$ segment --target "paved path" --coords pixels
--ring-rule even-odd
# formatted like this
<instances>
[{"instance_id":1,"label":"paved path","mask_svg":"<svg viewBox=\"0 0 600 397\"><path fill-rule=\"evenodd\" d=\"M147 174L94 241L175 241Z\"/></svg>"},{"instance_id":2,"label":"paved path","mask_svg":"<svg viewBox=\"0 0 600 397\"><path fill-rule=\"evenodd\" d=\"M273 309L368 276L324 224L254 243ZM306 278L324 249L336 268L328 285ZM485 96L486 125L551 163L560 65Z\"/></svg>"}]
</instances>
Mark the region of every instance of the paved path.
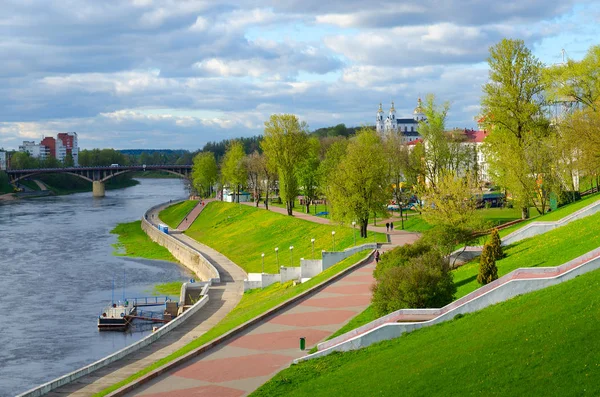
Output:
<instances>
[{"instance_id":1,"label":"paved path","mask_svg":"<svg viewBox=\"0 0 600 397\"><path fill-rule=\"evenodd\" d=\"M37 179L34 179L33 182L39 187L41 191L45 191L48 190L47 186L41 181Z\"/></svg>"},{"instance_id":2,"label":"paved path","mask_svg":"<svg viewBox=\"0 0 600 397\"><path fill-rule=\"evenodd\" d=\"M176 229L183 232L187 230L189 227L196 219L209 202L216 200L214 199L207 199L203 200L199 200L199 202L181 222Z\"/></svg>"},{"instance_id":3,"label":"paved path","mask_svg":"<svg viewBox=\"0 0 600 397\"><path fill-rule=\"evenodd\" d=\"M307 352L299 350L299 337L305 337L307 349L326 338L367 307L370 303L375 263L372 259L368 264L354 271L284 311L277 314L251 328L236 338L212 350L165 374L132 392L129 396L163 397L170 396L224 396L231 397L247 395L264 383L281 370L289 366L293 359L303 356Z\"/></svg>"},{"instance_id":4,"label":"paved path","mask_svg":"<svg viewBox=\"0 0 600 397\"><path fill-rule=\"evenodd\" d=\"M209 291L209 302L200 310L182 324L149 346L91 374L53 391L47 396L89 396L102 390L124 379L182 347L211 329L237 305L243 294L243 280L248 277L243 270L227 258L216 251L182 234L173 234L172 236L202 252L207 258L219 271L222 283L213 285ZM158 213L162 207L149 214L149 220L154 219L158 223Z\"/></svg>"},{"instance_id":5,"label":"paved path","mask_svg":"<svg viewBox=\"0 0 600 397\"><path fill-rule=\"evenodd\" d=\"M377 232L384 234L388 234L392 245L403 245L408 243L412 243L420 237L419 233L400 230L386 231L385 226L380 226L368 225L367 230ZM293 216L300 219L322 224L329 224L333 223L329 219L297 211L293 211ZM287 209L271 205L268 210L271 211L282 214L287 215ZM245 205L256 207L254 202L244 202ZM263 204L256 208L265 209Z\"/></svg>"}]
</instances>

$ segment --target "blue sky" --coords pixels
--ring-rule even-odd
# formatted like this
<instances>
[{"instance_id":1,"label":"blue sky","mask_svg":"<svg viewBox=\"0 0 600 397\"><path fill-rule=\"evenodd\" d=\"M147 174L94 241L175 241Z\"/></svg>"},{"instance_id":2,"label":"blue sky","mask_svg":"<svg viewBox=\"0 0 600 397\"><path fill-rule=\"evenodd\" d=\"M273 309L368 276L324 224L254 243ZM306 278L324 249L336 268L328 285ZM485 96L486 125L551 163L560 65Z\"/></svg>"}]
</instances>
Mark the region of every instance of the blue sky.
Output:
<instances>
[{"instance_id":1,"label":"blue sky","mask_svg":"<svg viewBox=\"0 0 600 397\"><path fill-rule=\"evenodd\" d=\"M175 0L63 0L57 3L38 0L0 0L0 148L14 149L23 141L67 131L78 131L81 148L182 148L196 151L207 142L262 133L263 123L273 113L295 113L313 129L343 123L349 126L372 124L380 101L386 110L393 99L400 118L410 116L418 98L433 92L439 101L451 102L448 127L475 127L482 85L487 81L487 49L504 37L521 38L545 64L560 62L562 48L571 59L581 59L590 46L600 44L600 6L592 1L507 0L502 2L474 0L364 1L303 0L257 1L240 0L228 2Z\"/></svg>"}]
</instances>

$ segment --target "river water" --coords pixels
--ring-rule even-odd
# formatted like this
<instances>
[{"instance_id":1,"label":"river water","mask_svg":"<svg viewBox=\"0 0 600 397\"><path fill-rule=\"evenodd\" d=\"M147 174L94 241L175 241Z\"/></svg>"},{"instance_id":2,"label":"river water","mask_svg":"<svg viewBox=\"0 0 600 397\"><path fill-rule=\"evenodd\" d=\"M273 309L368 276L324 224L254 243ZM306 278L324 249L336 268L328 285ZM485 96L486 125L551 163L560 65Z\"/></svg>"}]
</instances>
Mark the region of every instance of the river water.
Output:
<instances>
[{"instance_id":1,"label":"river water","mask_svg":"<svg viewBox=\"0 0 600 397\"><path fill-rule=\"evenodd\" d=\"M105 198L93 198L90 193L22 200L0 204L0 396L12 396L93 362L126 346L148 334L150 330L123 333L117 332L97 332L97 316L115 293L115 299L122 299L124 283L126 296L149 296L154 284L187 279L192 275L179 265L167 262L125 258L113 256L113 245L117 237L109 232L118 224L139 219L148 208L159 203L185 196L184 184L178 179L141 179L139 185L124 189L107 191Z\"/></svg>"}]
</instances>

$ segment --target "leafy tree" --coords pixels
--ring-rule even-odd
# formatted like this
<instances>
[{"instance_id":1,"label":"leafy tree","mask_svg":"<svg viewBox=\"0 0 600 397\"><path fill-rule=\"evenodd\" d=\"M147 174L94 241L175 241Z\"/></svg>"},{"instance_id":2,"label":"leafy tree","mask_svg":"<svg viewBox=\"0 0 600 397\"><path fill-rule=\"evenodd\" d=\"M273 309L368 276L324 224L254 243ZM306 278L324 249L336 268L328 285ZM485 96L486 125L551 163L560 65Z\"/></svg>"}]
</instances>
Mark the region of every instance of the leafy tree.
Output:
<instances>
[{"instance_id":1,"label":"leafy tree","mask_svg":"<svg viewBox=\"0 0 600 397\"><path fill-rule=\"evenodd\" d=\"M477 278L478 283L484 285L490 283L498 278L496 263L495 262L493 249L490 244L485 244L482 253L480 257L480 261L479 272Z\"/></svg>"},{"instance_id":2,"label":"leafy tree","mask_svg":"<svg viewBox=\"0 0 600 397\"><path fill-rule=\"evenodd\" d=\"M320 161L319 157L320 149L320 141L315 137L308 138L307 149L304 160L299 165L297 173L299 186L301 187L305 202L306 212L309 213L309 208L312 201L317 197L319 182L319 169Z\"/></svg>"},{"instance_id":3,"label":"leafy tree","mask_svg":"<svg viewBox=\"0 0 600 397\"><path fill-rule=\"evenodd\" d=\"M305 158L307 143L307 124L299 121L295 115L287 114L280 115L272 115L265 125L264 137L261 146L267 157L271 167L278 170L279 178L279 183L280 195L286 203L288 215L292 215L294 201L298 194L298 184L296 174L301 162Z\"/></svg>"},{"instance_id":4,"label":"leafy tree","mask_svg":"<svg viewBox=\"0 0 600 397\"><path fill-rule=\"evenodd\" d=\"M261 195L261 191L263 172L263 167L264 157L256 151L251 154L246 156L246 158L244 159L247 171L248 179L248 183L249 187L253 189L253 195L255 202L255 206L258 207Z\"/></svg>"},{"instance_id":5,"label":"leafy tree","mask_svg":"<svg viewBox=\"0 0 600 397\"><path fill-rule=\"evenodd\" d=\"M497 228L493 228L490 237L490 242L489 244L491 248L492 255L495 260L499 260L505 257L503 250L500 236Z\"/></svg>"},{"instance_id":6,"label":"leafy tree","mask_svg":"<svg viewBox=\"0 0 600 397\"><path fill-rule=\"evenodd\" d=\"M594 111L600 110L600 44L590 48L584 58L580 61L568 60L565 64L555 65L544 69L544 80L550 101L574 101L586 107L590 107Z\"/></svg>"},{"instance_id":7,"label":"leafy tree","mask_svg":"<svg viewBox=\"0 0 600 397\"><path fill-rule=\"evenodd\" d=\"M431 94L426 97L424 112L428 120L419 122L419 134L424 137L425 147L423 161L423 168L425 172L426 182L434 186L437 184L440 174L449 168L450 158L450 151L449 142L445 132L445 122L449 108L449 103L445 103L439 106L435 102L435 97Z\"/></svg>"},{"instance_id":8,"label":"leafy tree","mask_svg":"<svg viewBox=\"0 0 600 397\"><path fill-rule=\"evenodd\" d=\"M424 219L435 227L426 233L426 239L436 246L444 256L450 254L458 244L469 244L475 239L474 233L482 229L483 225L480 217L476 215L476 199L473 193L475 185L470 175L461 178L450 172L445 172L439 176L438 185L420 185L419 192L421 198L425 203L422 209Z\"/></svg>"},{"instance_id":9,"label":"leafy tree","mask_svg":"<svg viewBox=\"0 0 600 397\"><path fill-rule=\"evenodd\" d=\"M543 111L545 100L543 94L542 73L543 65L525 46L523 40L504 40L490 48L490 55L488 59L490 80L483 88L484 94L481 102L484 125L490 133L486 139L484 146L489 164L490 174L498 184L507 188L512 193L513 199L521 206L523 219L529 216L528 210L530 205L534 204L540 213L544 212L543 202L534 200L536 192L545 194L537 183L539 175L550 175L551 160L547 158L548 150L540 150L541 145L548 146L545 141L549 134L549 123Z\"/></svg>"},{"instance_id":10,"label":"leafy tree","mask_svg":"<svg viewBox=\"0 0 600 397\"><path fill-rule=\"evenodd\" d=\"M328 196L332 206L332 218L341 221L351 221L356 220L360 226L360 234L362 238L367 238L367 229L370 213L382 213L388 200L387 188L388 184L388 171L385 157L380 154L384 151L381 139L373 129L363 128L349 143L345 155L333 169L332 174L328 176L329 185Z\"/></svg>"},{"instance_id":11,"label":"leafy tree","mask_svg":"<svg viewBox=\"0 0 600 397\"><path fill-rule=\"evenodd\" d=\"M192 172L192 184L197 192L199 193L204 197L210 197L212 186L218 181L218 169L214 154L210 152L202 152L194 156Z\"/></svg>"},{"instance_id":12,"label":"leafy tree","mask_svg":"<svg viewBox=\"0 0 600 397\"><path fill-rule=\"evenodd\" d=\"M331 143L328 148L323 159L319 166L319 182L320 190L325 193L325 195L328 199L331 195L331 187L334 182L335 174L334 172L345 156L348 144L348 140L344 139L338 139Z\"/></svg>"},{"instance_id":13,"label":"leafy tree","mask_svg":"<svg viewBox=\"0 0 600 397\"><path fill-rule=\"evenodd\" d=\"M404 188L405 175L407 174L410 167L410 154L408 146L404 144L401 132L390 131L383 136L384 152L386 157L388 174L389 181L391 182L393 196L396 203L400 203L405 200L408 189Z\"/></svg>"},{"instance_id":14,"label":"leafy tree","mask_svg":"<svg viewBox=\"0 0 600 397\"><path fill-rule=\"evenodd\" d=\"M74 160L72 154L71 155L70 153L66 155L64 161L64 166L67 167L73 167L74 165Z\"/></svg>"},{"instance_id":15,"label":"leafy tree","mask_svg":"<svg viewBox=\"0 0 600 397\"><path fill-rule=\"evenodd\" d=\"M244 161L245 155L244 149L242 143L238 141L232 141L223 159L222 170L223 180L228 183L230 187L233 187L237 195L236 202L239 202L240 186L246 182L247 178L247 172L246 165Z\"/></svg>"},{"instance_id":16,"label":"leafy tree","mask_svg":"<svg viewBox=\"0 0 600 397\"><path fill-rule=\"evenodd\" d=\"M453 301L456 288L453 282L453 276L447 260L435 250L430 250L415 257L388 266L377 279L373 290L372 305L377 315L381 316L403 308L440 308ZM382 256L383 263L388 253Z\"/></svg>"}]
</instances>

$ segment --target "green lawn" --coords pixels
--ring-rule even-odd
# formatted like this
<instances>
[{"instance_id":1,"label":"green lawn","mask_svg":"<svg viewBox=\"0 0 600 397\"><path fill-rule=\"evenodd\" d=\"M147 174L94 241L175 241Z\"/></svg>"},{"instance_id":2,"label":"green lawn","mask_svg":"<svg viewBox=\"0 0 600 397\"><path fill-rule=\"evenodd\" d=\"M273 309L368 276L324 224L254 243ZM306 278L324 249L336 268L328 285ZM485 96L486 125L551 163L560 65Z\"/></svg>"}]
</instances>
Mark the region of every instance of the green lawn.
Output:
<instances>
[{"instance_id":1,"label":"green lawn","mask_svg":"<svg viewBox=\"0 0 600 397\"><path fill-rule=\"evenodd\" d=\"M316 260L321 257L321 250L332 250L333 244L332 231L335 231L335 249L340 250L353 246L353 233L356 233L357 245L366 242L386 242L386 235L379 233L369 232L368 239L359 239L357 230L337 225L323 225L244 205L220 202L213 202L208 204L201 214L185 233L191 237L219 251L248 272L262 272L261 253L265 252L264 269L266 273L277 273L280 266L299 266L300 258L312 259L311 238L315 239L314 250ZM279 247L278 264L275 247ZM294 246L293 253L290 252L289 246Z\"/></svg>"},{"instance_id":2,"label":"green lawn","mask_svg":"<svg viewBox=\"0 0 600 397\"><path fill-rule=\"evenodd\" d=\"M332 207L324 204L319 204L315 205L310 205L310 214L315 215L322 212L328 212ZM306 213L306 206L298 204L300 203L295 200L293 210L299 212ZM269 206L272 206L282 208L286 208L285 203L280 204L276 203L269 203ZM319 215L324 218L329 218L329 215ZM264 208L262 201L260 204L260 208ZM315 209L316 206L316 211Z\"/></svg>"},{"instance_id":3,"label":"green lawn","mask_svg":"<svg viewBox=\"0 0 600 397\"><path fill-rule=\"evenodd\" d=\"M152 292L151 290L152 295L157 296L164 296L168 295L175 296L179 296L183 282L179 281L173 281L175 282L170 282L158 284L154 286Z\"/></svg>"},{"instance_id":4,"label":"green lawn","mask_svg":"<svg viewBox=\"0 0 600 397\"><path fill-rule=\"evenodd\" d=\"M164 260L174 262L178 262L167 249L152 241L144 232L141 228L141 221L134 221L134 222L118 224L111 232L118 235L118 243L114 244L116 250L115 254L120 256L137 257L149 259L153 259Z\"/></svg>"},{"instance_id":5,"label":"green lawn","mask_svg":"<svg viewBox=\"0 0 600 397\"><path fill-rule=\"evenodd\" d=\"M94 397L104 396L161 366L211 341L242 324L295 296L332 277L365 257L369 251L362 251L340 262L304 283L294 286L292 281L282 284L276 283L264 289L251 290L245 293L240 302L225 318L207 332L183 347L168 356L141 370L126 379L99 392Z\"/></svg>"},{"instance_id":6,"label":"green lawn","mask_svg":"<svg viewBox=\"0 0 600 397\"><path fill-rule=\"evenodd\" d=\"M296 365L282 371L251 396L395 396L399 395L416 396L442 395L447 396L479 395L518 396L536 395L541 396L600 395L600 340L597 336L600 330L600 271L594 271L562 284L521 296L452 321L412 332L394 340L382 342L361 350L344 353L336 353Z\"/></svg>"},{"instance_id":7,"label":"green lawn","mask_svg":"<svg viewBox=\"0 0 600 397\"><path fill-rule=\"evenodd\" d=\"M174 204L162 210L159 214L159 218L171 228L175 229L181 222L198 203L198 200L187 200L180 203Z\"/></svg>"}]
</instances>

